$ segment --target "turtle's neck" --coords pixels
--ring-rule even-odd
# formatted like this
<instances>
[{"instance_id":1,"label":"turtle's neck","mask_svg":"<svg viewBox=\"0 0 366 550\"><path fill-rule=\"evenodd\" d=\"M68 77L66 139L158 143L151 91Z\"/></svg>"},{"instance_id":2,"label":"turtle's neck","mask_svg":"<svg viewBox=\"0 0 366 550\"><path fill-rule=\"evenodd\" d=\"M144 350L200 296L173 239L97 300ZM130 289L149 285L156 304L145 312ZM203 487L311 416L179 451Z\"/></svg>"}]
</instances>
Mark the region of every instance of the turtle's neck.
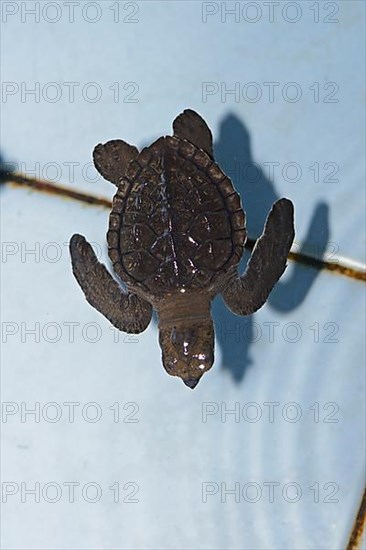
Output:
<instances>
[{"instance_id":1,"label":"turtle's neck","mask_svg":"<svg viewBox=\"0 0 366 550\"><path fill-rule=\"evenodd\" d=\"M211 320L211 300L201 291L190 291L183 292L179 291L168 294L155 305L159 320L159 328L171 326L179 322L180 326L185 324L189 325L192 323L203 322Z\"/></svg>"}]
</instances>

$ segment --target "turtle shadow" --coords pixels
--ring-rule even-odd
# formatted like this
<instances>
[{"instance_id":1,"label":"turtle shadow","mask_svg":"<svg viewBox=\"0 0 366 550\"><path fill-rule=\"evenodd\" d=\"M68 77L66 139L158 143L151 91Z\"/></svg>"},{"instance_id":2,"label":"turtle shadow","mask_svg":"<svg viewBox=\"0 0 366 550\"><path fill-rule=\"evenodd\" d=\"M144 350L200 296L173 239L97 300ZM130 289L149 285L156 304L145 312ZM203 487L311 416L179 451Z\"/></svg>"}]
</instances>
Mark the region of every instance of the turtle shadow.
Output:
<instances>
[{"instance_id":1,"label":"turtle shadow","mask_svg":"<svg viewBox=\"0 0 366 550\"><path fill-rule=\"evenodd\" d=\"M276 192L274 183L252 157L249 131L243 122L235 115L229 113L220 124L219 137L214 146L215 158L226 174L232 179L234 186L241 196L247 216L247 229L249 237L256 238L261 234L267 216L273 203L281 197ZM214 301L212 310L216 331L216 337L222 352L222 368L229 371L234 381L239 384L253 361L250 353L251 345L258 341L258 324L254 322L253 316L239 317L232 314L226 307L221 297L217 297ZM277 311L286 314L297 308L305 299L321 271L309 267L305 268L299 264L293 263L288 267L285 281L279 281L271 293L267 303ZM329 209L327 203L319 202L312 215L307 234L300 248L300 252L316 252L317 257L323 258L329 241ZM250 254L246 251L239 269L242 274Z\"/></svg>"}]
</instances>

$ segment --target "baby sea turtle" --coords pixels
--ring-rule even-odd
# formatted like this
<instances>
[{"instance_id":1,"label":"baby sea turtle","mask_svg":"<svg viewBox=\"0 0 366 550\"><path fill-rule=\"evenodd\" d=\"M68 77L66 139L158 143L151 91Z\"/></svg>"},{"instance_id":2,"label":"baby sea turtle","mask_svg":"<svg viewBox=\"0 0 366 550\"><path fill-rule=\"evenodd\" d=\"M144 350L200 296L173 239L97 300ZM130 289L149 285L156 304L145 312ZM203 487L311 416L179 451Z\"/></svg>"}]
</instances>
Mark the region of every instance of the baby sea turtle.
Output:
<instances>
[{"instance_id":1,"label":"baby sea turtle","mask_svg":"<svg viewBox=\"0 0 366 550\"><path fill-rule=\"evenodd\" d=\"M246 239L245 218L240 199L231 182L214 160L211 132L204 120L194 111L186 110L173 121L173 136L162 137L141 151L119 139L97 145L93 153L94 164L103 177L118 186L114 198L107 237L110 257L114 270L127 288L123 289L97 259L90 245L83 236L76 234L71 238L70 245L73 272L89 303L107 318L117 329L129 333L140 333L149 326L154 308L159 318L159 339L164 367L170 375L179 376L188 387L194 388L204 373L211 368L214 360L214 330L210 312L211 300L220 292L227 307L236 315L248 315L259 309L265 302L272 288L285 270L287 257L294 237L292 201L283 198L274 204L268 216L263 234L256 243L244 275L238 274L238 265L242 256Z\"/></svg>"}]
</instances>

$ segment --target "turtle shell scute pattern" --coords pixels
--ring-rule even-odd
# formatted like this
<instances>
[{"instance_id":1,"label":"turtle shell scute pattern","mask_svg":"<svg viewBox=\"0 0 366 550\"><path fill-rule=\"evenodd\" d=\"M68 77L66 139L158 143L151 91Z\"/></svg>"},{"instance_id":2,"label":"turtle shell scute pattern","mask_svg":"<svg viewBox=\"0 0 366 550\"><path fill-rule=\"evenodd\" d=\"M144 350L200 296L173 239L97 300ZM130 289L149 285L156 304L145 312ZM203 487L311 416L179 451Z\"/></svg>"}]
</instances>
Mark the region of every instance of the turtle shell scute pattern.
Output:
<instances>
[{"instance_id":1,"label":"turtle shell scute pattern","mask_svg":"<svg viewBox=\"0 0 366 550\"><path fill-rule=\"evenodd\" d=\"M246 236L244 212L241 207L240 198L234 189L230 180L203 150L197 148L187 141L174 137L163 137L142 151L130 164L113 200L108 235L109 254L118 275L127 283L143 288L155 294L184 287L195 289L212 285L221 274L240 261Z\"/></svg>"}]
</instances>

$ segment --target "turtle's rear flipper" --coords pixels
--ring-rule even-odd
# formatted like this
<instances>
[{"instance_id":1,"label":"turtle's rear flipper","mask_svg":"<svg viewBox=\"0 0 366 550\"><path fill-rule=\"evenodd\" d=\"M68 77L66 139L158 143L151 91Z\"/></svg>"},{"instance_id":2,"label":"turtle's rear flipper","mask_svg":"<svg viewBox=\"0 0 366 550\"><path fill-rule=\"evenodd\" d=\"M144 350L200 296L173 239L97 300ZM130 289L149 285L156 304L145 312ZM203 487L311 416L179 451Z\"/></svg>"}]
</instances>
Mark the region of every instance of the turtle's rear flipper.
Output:
<instances>
[{"instance_id":1,"label":"turtle's rear flipper","mask_svg":"<svg viewBox=\"0 0 366 550\"><path fill-rule=\"evenodd\" d=\"M150 322L152 314L152 309L150 304L132 293L125 292L112 277L103 264L98 261L91 246L82 235L74 234L70 241L70 251L72 262L72 267L74 275L83 291L88 302L101 313L118 329L124 332L131 333L139 333L145 330Z\"/></svg>"},{"instance_id":2,"label":"turtle's rear flipper","mask_svg":"<svg viewBox=\"0 0 366 550\"><path fill-rule=\"evenodd\" d=\"M202 149L213 159L213 152L212 135L210 130L203 118L194 111L187 108L174 120L173 125L174 136L187 140L198 148Z\"/></svg>"},{"instance_id":3,"label":"turtle's rear flipper","mask_svg":"<svg viewBox=\"0 0 366 550\"><path fill-rule=\"evenodd\" d=\"M287 259L294 237L293 204L289 199L282 199L274 203L268 216L262 236L257 241L253 250L247 269L241 277L237 277L222 294L224 301L232 312L239 315L248 315L253 313L265 303L272 289L285 270Z\"/></svg>"},{"instance_id":4,"label":"turtle's rear flipper","mask_svg":"<svg viewBox=\"0 0 366 550\"><path fill-rule=\"evenodd\" d=\"M122 140L111 140L104 144L100 144L96 146L93 152L93 158L94 164L98 172L107 180L118 186L121 178L125 176L126 171L129 164L139 153L137 148L128 144Z\"/></svg>"}]
</instances>

